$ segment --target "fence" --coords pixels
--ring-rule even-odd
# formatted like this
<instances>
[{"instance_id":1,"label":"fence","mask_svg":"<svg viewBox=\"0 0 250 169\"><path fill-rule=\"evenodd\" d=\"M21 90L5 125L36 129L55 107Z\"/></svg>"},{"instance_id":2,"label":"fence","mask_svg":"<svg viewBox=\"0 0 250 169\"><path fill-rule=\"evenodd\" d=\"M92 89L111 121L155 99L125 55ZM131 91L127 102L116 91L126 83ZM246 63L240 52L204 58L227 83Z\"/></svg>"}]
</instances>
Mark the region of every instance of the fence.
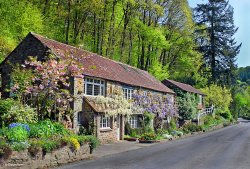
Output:
<instances>
[{"instance_id":1,"label":"fence","mask_svg":"<svg viewBox=\"0 0 250 169\"><path fill-rule=\"evenodd\" d=\"M198 124L200 124L200 118L205 116L208 115L213 115L215 109L213 105L211 107L207 107L204 109L200 111L202 112L199 112L197 118Z\"/></svg>"}]
</instances>

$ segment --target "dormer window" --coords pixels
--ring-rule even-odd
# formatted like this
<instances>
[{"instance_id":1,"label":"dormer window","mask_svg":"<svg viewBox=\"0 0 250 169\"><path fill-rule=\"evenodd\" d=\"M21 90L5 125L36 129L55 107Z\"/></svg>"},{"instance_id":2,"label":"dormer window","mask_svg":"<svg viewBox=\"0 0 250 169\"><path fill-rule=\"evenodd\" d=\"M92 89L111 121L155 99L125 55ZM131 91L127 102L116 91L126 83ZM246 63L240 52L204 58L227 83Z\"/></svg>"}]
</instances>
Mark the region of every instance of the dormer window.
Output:
<instances>
[{"instance_id":1,"label":"dormer window","mask_svg":"<svg viewBox=\"0 0 250 169\"><path fill-rule=\"evenodd\" d=\"M85 78L85 90L84 88L85 92L83 92L87 95L95 96L100 95L104 96L102 95L104 95L105 84L103 80L96 79L90 78L86 77L88 78Z\"/></svg>"}]
</instances>

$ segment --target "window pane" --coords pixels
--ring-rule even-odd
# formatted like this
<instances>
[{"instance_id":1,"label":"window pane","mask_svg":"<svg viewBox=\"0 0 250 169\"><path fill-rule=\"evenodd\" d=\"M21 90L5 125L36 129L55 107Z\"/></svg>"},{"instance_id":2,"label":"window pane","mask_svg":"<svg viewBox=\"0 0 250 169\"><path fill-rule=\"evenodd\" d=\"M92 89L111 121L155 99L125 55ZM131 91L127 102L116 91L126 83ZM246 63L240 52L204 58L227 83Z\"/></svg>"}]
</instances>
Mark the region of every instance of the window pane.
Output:
<instances>
[{"instance_id":1,"label":"window pane","mask_svg":"<svg viewBox=\"0 0 250 169\"><path fill-rule=\"evenodd\" d=\"M87 84L87 89L86 94L89 95L93 95L93 85L91 84Z\"/></svg>"},{"instance_id":2,"label":"window pane","mask_svg":"<svg viewBox=\"0 0 250 169\"><path fill-rule=\"evenodd\" d=\"M100 84L100 80L94 80L94 83Z\"/></svg>"},{"instance_id":3,"label":"window pane","mask_svg":"<svg viewBox=\"0 0 250 169\"><path fill-rule=\"evenodd\" d=\"M95 96L100 94L100 86L96 85L94 85L94 94Z\"/></svg>"},{"instance_id":4,"label":"window pane","mask_svg":"<svg viewBox=\"0 0 250 169\"><path fill-rule=\"evenodd\" d=\"M87 82L93 82L93 79L87 78Z\"/></svg>"}]
</instances>

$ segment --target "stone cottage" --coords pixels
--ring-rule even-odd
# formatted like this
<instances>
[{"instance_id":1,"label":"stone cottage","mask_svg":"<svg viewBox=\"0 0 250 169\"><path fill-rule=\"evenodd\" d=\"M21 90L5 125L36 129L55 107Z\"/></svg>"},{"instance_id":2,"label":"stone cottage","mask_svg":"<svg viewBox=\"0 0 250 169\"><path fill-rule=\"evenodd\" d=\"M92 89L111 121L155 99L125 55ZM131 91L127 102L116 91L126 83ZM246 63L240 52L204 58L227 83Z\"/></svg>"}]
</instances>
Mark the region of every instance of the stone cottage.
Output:
<instances>
[{"instance_id":1,"label":"stone cottage","mask_svg":"<svg viewBox=\"0 0 250 169\"><path fill-rule=\"evenodd\" d=\"M10 93L5 90L9 86L10 82L11 66L17 64L23 64L26 59L30 56L33 56L42 61L46 60L46 57L51 54L56 56L60 59L67 55L71 55L74 57L81 58L81 63L84 68L84 78L74 78L71 87L74 98L74 103L71 105L74 112L74 118L72 119L73 129L77 132L82 125L86 128L93 126L93 131L102 142L106 142L123 139L124 135L124 129L125 121L128 121L133 128L139 127L139 123L138 118L140 114L133 112L128 116L124 113L122 111L121 107L126 105L132 98L133 93L139 92L145 94L166 96L167 95L174 99L175 93L152 76L147 72L125 64L118 62L109 59L93 53L71 46L55 41L33 33L29 33L24 39L7 57L1 64L0 68L2 80L1 93L2 91L2 97L9 97ZM130 110L129 105L128 106L128 111ZM113 112L110 116L109 112Z\"/></svg>"},{"instance_id":2,"label":"stone cottage","mask_svg":"<svg viewBox=\"0 0 250 169\"><path fill-rule=\"evenodd\" d=\"M167 80L163 80L162 83L177 93L177 97L178 95L178 90L185 92L183 93L188 93L186 92L196 95L196 97L197 97L199 101L197 107L200 110L205 108L204 98L206 95L199 90L188 84L182 83L172 80L171 80L165 79Z\"/></svg>"}]
</instances>

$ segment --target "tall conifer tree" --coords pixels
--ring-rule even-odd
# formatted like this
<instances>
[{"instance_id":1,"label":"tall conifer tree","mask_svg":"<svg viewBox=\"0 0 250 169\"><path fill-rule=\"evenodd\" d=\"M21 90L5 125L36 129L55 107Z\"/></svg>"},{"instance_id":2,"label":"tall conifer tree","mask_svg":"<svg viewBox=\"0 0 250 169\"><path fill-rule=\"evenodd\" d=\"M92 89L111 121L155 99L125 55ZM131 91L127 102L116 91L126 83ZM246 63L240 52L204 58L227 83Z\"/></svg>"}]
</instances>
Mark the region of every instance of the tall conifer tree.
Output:
<instances>
[{"instance_id":1,"label":"tall conifer tree","mask_svg":"<svg viewBox=\"0 0 250 169\"><path fill-rule=\"evenodd\" d=\"M204 62L205 62L204 69L209 72L210 78L209 77L210 83L218 83L222 85L229 85L233 83L235 79L235 71L237 66L235 62L236 62L236 57L240 50L241 44L237 44L234 38L234 34L237 32L238 28L234 24L233 13L234 15L233 7L229 3L229 1L223 0L208 0L208 3L204 4L198 4L194 11L194 16L195 20L201 29L197 30L198 34L205 30L207 36L199 36L197 40L200 46L199 49L203 54Z\"/></svg>"}]
</instances>

